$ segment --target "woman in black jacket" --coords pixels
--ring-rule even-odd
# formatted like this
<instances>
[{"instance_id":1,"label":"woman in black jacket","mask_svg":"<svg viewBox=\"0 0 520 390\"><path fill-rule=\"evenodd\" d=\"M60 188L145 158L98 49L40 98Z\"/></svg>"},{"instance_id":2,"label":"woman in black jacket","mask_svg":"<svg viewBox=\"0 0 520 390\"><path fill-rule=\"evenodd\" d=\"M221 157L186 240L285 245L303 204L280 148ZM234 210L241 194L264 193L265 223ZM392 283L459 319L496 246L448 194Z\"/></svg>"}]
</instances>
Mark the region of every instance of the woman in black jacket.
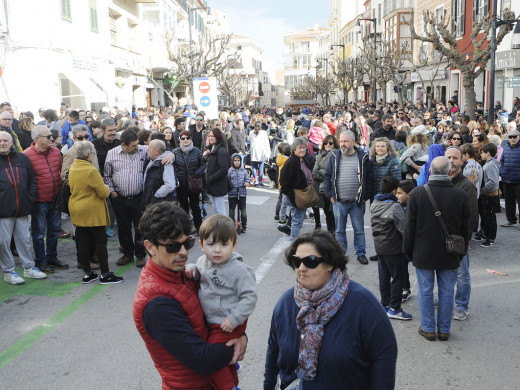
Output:
<instances>
[{"instance_id":1,"label":"woman in black jacket","mask_svg":"<svg viewBox=\"0 0 520 390\"><path fill-rule=\"evenodd\" d=\"M295 206L295 200L294 189L304 189L308 186L314 183L312 176L312 169L305 158L308 145L304 137L296 137L291 147L292 153L281 171L279 180L281 188L281 192L288 198L291 212L291 243L295 240L299 233L304 221L306 209L301 209Z\"/></svg>"},{"instance_id":2,"label":"woman in black jacket","mask_svg":"<svg viewBox=\"0 0 520 390\"><path fill-rule=\"evenodd\" d=\"M173 151L175 158L175 172L179 182L177 189L177 196L181 207L189 214L190 207L193 216L193 220L197 233L202 222L199 201L199 197L200 191L194 191L189 189L188 182L188 175L194 178L201 178L204 173L205 167L201 151L193 143L191 131L184 130L180 133L179 140L180 146Z\"/></svg>"},{"instance_id":3,"label":"woman in black jacket","mask_svg":"<svg viewBox=\"0 0 520 390\"><path fill-rule=\"evenodd\" d=\"M229 158L225 139L220 129L214 128L208 132L209 145L203 155L206 160L207 174L207 190L210 195L215 213L227 216L224 199L228 191L228 184L227 175L229 167Z\"/></svg>"}]
</instances>

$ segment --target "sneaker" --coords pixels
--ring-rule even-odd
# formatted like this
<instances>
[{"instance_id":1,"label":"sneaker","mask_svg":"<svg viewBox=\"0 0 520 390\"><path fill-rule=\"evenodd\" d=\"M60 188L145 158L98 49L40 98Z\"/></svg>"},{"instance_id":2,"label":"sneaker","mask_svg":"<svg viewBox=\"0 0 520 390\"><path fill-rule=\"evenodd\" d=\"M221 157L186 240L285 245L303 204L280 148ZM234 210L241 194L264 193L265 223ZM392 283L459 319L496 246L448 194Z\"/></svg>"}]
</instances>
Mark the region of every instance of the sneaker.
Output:
<instances>
[{"instance_id":1,"label":"sneaker","mask_svg":"<svg viewBox=\"0 0 520 390\"><path fill-rule=\"evenodd\" d=\"M484 242L482 242L480 246L486 248L488 248L492 246L493 245L495 245L491 243L492 240L486 238Z\"/></svg>"},{"instance_id":2,"label":"sneaker","mask_svg":"<svg viewBox=\"0 0 520 390\"><path fill-rule=\"evenodd\" d=\"M240 365L238 361L236 364L236 369L238 374L242 369L241 365Z\"/></svg>"},{"instance_id":3,"label":"sneaker","mask_svg":"<svg viewBox=\"0 0 520 390\"><path fill-rule=\"evenodd\" d=\"M387 312L388 317L392 319L403 320L410 320L412 319L412 315L405 312L401 309L397 310L397 311L391 308L389 308Z\"/></svg>"},{"instance_id":4,"label":"sneaker","mask_svg":"<svg viewBox=\"0 0 520 390\"><path fill-rule=\"evenodd\" d=\"M113 284L117 284L122 282L123 280L123 278L115 275L114 274L113 272L110 272L105 275L106 276L101 276L99 283L103 285Z\"/></svg>"},{"instance_id":5,"label":"sneaker","mask_svg":"<svg viewBox=\"0 0 520 390\"><path fill-rule=\"evenodd\" d=\"M59 236L60 239L69 238L71 237L71 234L67 232L62 229L61 230Z\"/></svg>"},{"instance_id":6,"label":"sneaker","mask_svg":"<svg viewBox=\"0 0 520 390\"><path fill-rule=\"evenodd\" d=\"M274 219L276 221L280 221L280 219L279 214L275 214Z\"/></svg>"},{"instance_id":7,"label":"sneaker","mask_svg":"<svg viewBox=\"0 0 520 390\"><path fill-rule=\"evenodd\" d=\"M278 230L283 233L289 235L291 234L291 228L287 225L280 225L279 223L278 228Z\"/></svg>"},{"instance_id":8,"label":"sneaker","mask_svg":"<svg viewBox=\"0 0 520 390\"><path fill-rule=\"evenodd\" d=\"M82 284L88 284L99 279L98 274L94 272L90 272L89 274L85 274L82 279Z\"/></svg>"},{"instance_id":9,"label":"sneaker","mask_svg":"<svg viewBox=\"0 0 520 390\"><path fill-rule=\"evenodd\" d=\"M240 231L242 232L240 233L246 233L246 228L247 227L243 226Z\"/></svg>"},{"instance_id":10,"label":"sneaker","mask_svg":"<svg viewBox=\"0 0 520 390\"><path fill-rule=\"evenodd\" d=\"M70 268L69 267L69 265L57 259L56 260L48 261L47 262L48 265L56 269L61 269L61 270Z\"/></svg>"},{"instance_id":11,"label":"sneaker","mask_svg":"<svg viewBox=\"0 0 520 390\"><path fill-rule=\"evenodd\" d=\"M484 236L478 233L475 233L475 234L472 239L472 241L483 241Z\"/></svg>"},{"instance_id":12,"label":"sneaker","mask_svg":"<svg viewBox=\"0 0 520 390\"><path fill-rule=\"evenodd\" d=\"M462 321L466 319L469 313L469 309L468 311L456 309L453 316L453 319L456 320Z\"/></svg>"},{"instance_id":13,"label":"sneaker","mask_svg":"<svg viewBox=\"0 0 520 390\"><path fill-rule=\"evenodd\" d=\"M106 235L109 237L113 237L114 235L114 231L112 227L108 226L106 228Z\"/></svg>"},{"instance_id":14,"label":"sneaker","mask_svg":"<svg viewBox=\"0 0 520 390\"><path fill-rule=\"evenodd\" d=\"M22 275L26 278L37 279L44 279L48 276L45 273L41 272L39 268L37 267L31 267L33 268L24 269L24 274Z\"/></svg>"},{"instance_id":15,"label":"sneaker","mask_svg":"<svg viewBox=\"0 0 520 390\"><path fill-rule=\"evenodd\" d=\"M12 272L6 273L4 275L4 281L11 284L16 285L20 285L25 283L25 281L17 272L13 271Z\"/></svg>"},{"instance_id":16,"label":"sneaker","mask_svg":"<svg viewBox=\"0 0 520 390\"><path fill-rule=\"evenodd\" d=\"M411 295L411 290L409 289L403 289L402 296L402 302L404 302L408 300L408 299Z\"/></svg>"},{"instance_id":17,"label":"sneaker","mask_svg":"<svg viewBox=\"0 0 520 390\"><path fill-rule=\"evenodd\" d=\"M285 225L287 224L287 220L280 220L278 223L279 227L281 225Z\"/></svg>"},{"instance_id":18,"label":"sneaker","mask_svg":"<svg viewBox=\"0 0 520 390\"><path fill-rule=\"evenodd\" d=\"M514 223L507 221L509 222L503 223L499 226L504 227L516 227L516 222Z\"/></svg>"}]
</instances>

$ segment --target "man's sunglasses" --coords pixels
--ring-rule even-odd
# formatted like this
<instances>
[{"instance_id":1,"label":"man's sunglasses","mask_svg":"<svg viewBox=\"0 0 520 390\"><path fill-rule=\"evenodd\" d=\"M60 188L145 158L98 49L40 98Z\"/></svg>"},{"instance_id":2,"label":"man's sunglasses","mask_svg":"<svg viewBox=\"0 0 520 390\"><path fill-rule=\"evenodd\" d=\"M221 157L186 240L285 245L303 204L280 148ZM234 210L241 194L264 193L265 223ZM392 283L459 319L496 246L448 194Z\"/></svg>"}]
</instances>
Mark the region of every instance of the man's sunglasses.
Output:
<instances>
[{"instance_id":1,"label":"man's sunglasses","mask_svg":"<svg viewBox=\"0 0 520 390\"><path fill-rule=\"evenodd\" d=\"M460 138L452 138L453 141L457 141L456 140L460 141L462 139Z\"/></svg>"},{"instance_id":2,"label":"man's sunglasses","mask_svg":"<svg viewBox=\"0 0 520 390\"><path fill-rule=\"evenodd\" d=\"M45 138L49 140L53 138L52 134L48 134L50 135L44 136L40 135L40 137Z\"/></svg>"},{"instance_id":3,"label":"man's sunglasses","mask_svg":"<svg viewBox=\"0 0 520 390\"><path fill-rule=\"evenodd\" d=\"M205 119L199 118L194 119L197 121L202 121Z\"/></svg>"},{"instance_id":4,"label":"man's sunglasses","mask_svg":"<svg viewBox=\"0 0 520 390\"><path fill-rule=\"evenodd\" d=\"M178 253L183 245L186 250L192 249L195 243L195 237L191 236L189 236L185 241L181 242L174 242L170 244L164 244L158 243L155 245L160 246L164 246L166 250L167 253Z\"/></svg>"},{"instance_id":5,"label":"man's sunglasses","mask_svg":"<svg viewBox=\"0 0 520 390\"><path fill-rule=\"evenodd\" d=\"M518 138L518 135L509 135L508 138L510 139L514 139Z\"/></svg>"},{"instance_id":6,"label":"man's sunglasses","mask_svg":"<svg viewBox=\"0 0 520 390\"><path fill-rule=\"evenodd\" d=\"M90 139L89 138L89 136L87 135L83 136L79 136L75 137L77 138L77 140L81 141Z\"/></svg>"},{"instance_id":7,"label":"man's sunglasses","mask_svg":"<svg viewBox=\"0 0 520 390\"><path fill-rule=\"evenodd\" d=\"M299 268L302 262L307 268L312 269L316 268L322 261L323 263L323 258L314 255L310 255L303 258L298 257L294 255L293 255L291 259L294 268Z\"/></svg>"}]
</instances>

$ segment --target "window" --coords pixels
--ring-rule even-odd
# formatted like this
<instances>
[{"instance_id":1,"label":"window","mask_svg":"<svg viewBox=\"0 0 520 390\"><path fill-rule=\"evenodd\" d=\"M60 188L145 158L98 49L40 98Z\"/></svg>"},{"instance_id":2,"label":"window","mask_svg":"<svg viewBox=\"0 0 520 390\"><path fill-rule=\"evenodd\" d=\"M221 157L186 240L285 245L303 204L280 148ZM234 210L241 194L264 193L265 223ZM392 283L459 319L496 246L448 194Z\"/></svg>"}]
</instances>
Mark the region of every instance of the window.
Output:
<instances>
[{"instance_id":1,"label":"window","mask_svg":"<svg viewBox=\"0 0 520 390\"><path fill-rule=\"evenodd\" d=\"M489 0L473 0L473 22L478 22L484 17L488 17L489 15Z\"/></svg>"},{"instance_id":2,"label":"window","mask_svg":"<svg viewBox=\"0 0 520 390\"><path fill-rule=\"evenodd\" d=\"M90 16L90 27L91 31L96 32L97 34L98 30L97 8L96 0L89 0Z\"/></svg>"},{"instance_id":3,"label":"window","mask_svg":"<svg viewBox=\"0 0 520 390\"><path fill-rule=\"evenodd\" d=\"M118 25L118 19L121 15L112 10L109 10L109 20L110 32L111 44L114 45L118 45L118 28L117 23Z\"/></svg>"},{"instance_id":4,"label":"window","mask_svg":"<svg viewBox=\"0 0 520 390\"><path fill-rule=\"evenodd\" d=\"M455 31L457 36L461 36L464 35L465 27L465 0L452 0L452 18L455 22L455 27L454 25Z\"/></svg>"},{"instance_id":5,"label":"window","mask_svg":"<svg viewBox=\"0 0 520 390\"><path fill-rule=\"evenodd\" d=\"M70 0L61 0L61 18L68 21L72 22Z\"/></svg>"},{"instance_id":6,"label":"window","mask_svg":"<svg viewBox=\"0 0 520 390\"><path fill-rule=\"evenodd\" d=\"M310 50L310 42L302 42L301 44L302 52L304 53L308 53Z\"/></svg>"},{"instance_id":7,"label":"window","mask_svg":"<svg viewBox=\"0 0 520 390\"><path fill-rule=\"evenodd\" d=\"M511 10L511 0L502 0L500 16L502 17L503 13L504 10L507 9Z\"/></svg>"}]
</instances>

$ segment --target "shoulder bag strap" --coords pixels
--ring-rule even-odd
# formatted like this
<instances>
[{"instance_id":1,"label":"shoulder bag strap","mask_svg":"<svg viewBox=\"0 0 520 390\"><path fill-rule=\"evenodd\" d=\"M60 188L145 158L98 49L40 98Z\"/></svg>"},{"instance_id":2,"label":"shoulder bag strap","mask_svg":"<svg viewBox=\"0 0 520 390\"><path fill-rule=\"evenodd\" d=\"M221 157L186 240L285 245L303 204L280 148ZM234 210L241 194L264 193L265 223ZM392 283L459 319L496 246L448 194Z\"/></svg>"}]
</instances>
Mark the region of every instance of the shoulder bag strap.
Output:
<instances>
[{"instance_id":1,"label":"shoulder bag strap","mask_svg":"<svg viewBox=\"0 0 520 390\"><path fill-rule=\"evenodd\" d=\"M445 224L442 216L441 213L438 208L435 200L428 185L426 184L424 187L427 193L435 212L435 216L438 217L445 234L447 237L449 234Z\"/></svg>"},{"instance_id":2,"label":"shoulder bag strap","mask_svg":"<svg viewBox=\"0 0 520 390\"><path fill-rule=\"evenodd\" d=\"M181 150L181 152L183 156L184 161L187 169L188 176L190 176L189 168L188 165L185 153Z\"/></svg>"}]
</instances>

